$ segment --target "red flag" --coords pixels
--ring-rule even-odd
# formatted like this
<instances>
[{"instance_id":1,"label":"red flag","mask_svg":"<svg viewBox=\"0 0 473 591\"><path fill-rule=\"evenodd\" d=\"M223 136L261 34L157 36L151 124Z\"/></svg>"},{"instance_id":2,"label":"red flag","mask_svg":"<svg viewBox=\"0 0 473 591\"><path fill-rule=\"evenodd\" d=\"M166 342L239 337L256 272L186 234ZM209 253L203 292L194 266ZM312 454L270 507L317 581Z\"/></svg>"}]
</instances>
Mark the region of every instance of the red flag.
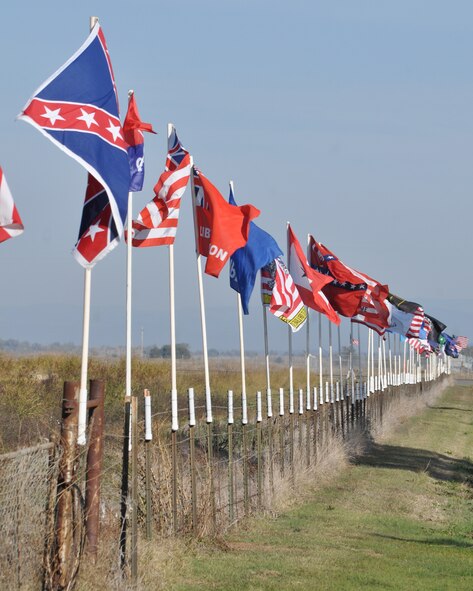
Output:
<instances>
[{"instance_id":1,"label":"red flag","mask_svg":"<svg viewBox=\"0 0 473 591\"><path fill-rule=\"evenodd\" d=\"M323 291L326 296L335 310L340 314L347 317L352 317L356 315L361 303L364 294L368 288L369 282L376 283L367 276L349 267L339 260L330 250L310 236L309 247L309 263L312 268L330 277L332 281L323 287Z\"/></svg>"},{"instance_id":2,"label":"red flag","mask_svg":"<svg viewBox=\"0 0 473 591\"><path fill-rule=\"evenodd\" d=\"M8 239L20 235L24 229L23 224L13 200L11 193L5 178L1 166L0 169L0 242L6 241Z\"/></svg>"},{"instance_id":3,"label":"red flag","mask_svg":"<svg viewBox=\"0 0 473 591\"><path fill-rule=\"evenodd\" d=\"M131 91L129 98L128 108L123 125L124 139L128 145L127 149L130 168L130 191L141 191L143 186L144 178L144 144L143 131L155 133L151 124L147 123L141 121L133 92Z\"/></svg>"},{"instance_id":4,"label":"red flag","mask_svg":"<svg viewBox=\"0 0 473 591\"><path fill-rule=\"evenodd\" d=\"M389 293L389 289L387 285L377 283L373 286L369 286L364 294L356 316L352 317L352 321L363 324L379 333L377 334L383 335L386 328L389 328L389 319L390 313L386 304Z\"/></svg>"},{"instance_id":5,"label":"red flag","mask_svg":"<svg viewBox=\"0 0 473 591\"><path fill-rule=\"evenodd\" d=\"M258 216L260 211L251 205L235 206L228 203L210 181L199 171L194 168L193 173L194 183L196 219L199 254L207 257L205 272L210 275L217 277L232 254L238 249L246 245L249 233L250 221Z\"/></svg>"},{"instance_id":6,"label":"red flag","mask_svg":"<svg viewBox=\"0 0 473 591\"><path fill-rule=\"evenodd\" d=\"M336 312L330 304L322 290L324 286L331 282L332 278L318 272L311 268L296 237L288 223L288 267L305 305L318 311L326 315L330 320L336 324L340 324L340 319Z\"/></svg>"}]
</instances>

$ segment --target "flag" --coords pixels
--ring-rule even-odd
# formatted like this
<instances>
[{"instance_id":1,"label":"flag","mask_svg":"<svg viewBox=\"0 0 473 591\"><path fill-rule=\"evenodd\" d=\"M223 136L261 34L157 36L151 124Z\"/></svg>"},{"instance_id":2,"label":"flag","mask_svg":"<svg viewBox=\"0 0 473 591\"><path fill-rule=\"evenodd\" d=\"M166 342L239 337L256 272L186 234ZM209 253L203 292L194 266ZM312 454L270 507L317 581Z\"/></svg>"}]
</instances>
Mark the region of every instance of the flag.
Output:
<instances>
[{"instance_id":1,"label":"flag","mask_svg":"<svg viewBox=\"0 0 473 591\"><path fill-rule=\"evenodd\" d=\"M357 271L346 265L341 261L326 247L315 240L313 236L309 236L309 262L311 267L317 271L330 277L332 281L324 286L322 291L326 296L333 308L340 314L347 317L355 316L360 305L364 294L368 288L368 283L376 283L367 276Z\"/></svg>"},{"instance_id":2,"label":"flag","mask_svg":"<svg viewBox=\"0 0 473 591\"><path fill-rule=\"evenodd\" d=\"M77 262L86 268L91 268L119 243L119 235L112 212L108 196L103 186L89 173L78 238L73 250L73 255Z\"/></svg>"},{"instance_id":3,"label":"flag","mask_svg":"<svg viewBox=\"0 0 473 591\"><path fill-rule=\"evenodd\" d=\"M441 341L444 338L440 335L448 326L440 321L429 314L424 315L429 318L431 323L432 329L430 335L430 341L434 343L443 344Z\"/></svg>"},{"instance_id":4,"label":"flag","mask_svg":"<svg viewBox=\"0 0 473 591\"><path fill-rule=\"evenodd\" d=\"M127 200L130 181L130 172L128 159L127 146L119 118L118 102L114 78L109 54L101 27L97 23L84 43L72 57L37 89L18 117L34 126L58 147L80 163L102 186L109 201L110 213L116 228L118 238L122 237L127 211Z\"/></svg>"},{"instance_id":5,"label":"flag","mask_svg":"<svg viewBox=\"0 0 473 591\"><path fill-rule=\"evenodd\" d=\"M454 358L458 358L459 356L459 351L455 344L454 339L454 338L444 332L442 334L445 339L445 348L444 348L446 355L451 357Z\"/></svg>"},{"instance_id":6,"label":"flag","mask_svg":"<svg viewBox=\"0 0 473 591\"><path fill-rule=\"evenodd\" d=\"M307 318L307 311L297 288L290 274L281 257L279 257L261 269L261 284L262 300L264 305L268 305L271 313L291 327L292 332L296 332L304 325Z\"/></svg>"},{"instance_id":7,"label":"flag","mask_svg":"<svg viewBox=\"0 0 473 591\"><path fill-rule=\"evenodd\" d=\"M359 344L359 340L356 338L352 338L351 342L353 346L358 346Z\"/></svg>"},{"instance_id":8,"label":"flag","mask_svg":"<svg viewBox=\"0 0 473 591\"><path fill-rule=\"evenodd\" d=\"M0 243L21 234L25 230L14 202L8 185L1 167L0 168Z\"/></svg>"},{"instance_id":9,"label":"flag","mask_svg":"<svg viewBox=\"0 0 473 591\"><path fill-rule=\"evenodd\" d=\"M232 254L239 248L245 246L248 240L250 222L259 215L260 211L251 205L236 206L228 204L213 184L199 171L194 168L193 172L197 238L199 254L207 257L205 272L210 275L217 277Z\"/></svg>"},{"instance_id":10,"label":"flag","mask_svg":"<svg viewBox=\"0 0 473 591\"><path fill-rule=\"evenodd\" d=\"M130 181L129 192L142 191L144 180L144 142L143 131L155 133L151 124L142 122L140 118L133 91L130 91L129 96L128 108L123 125L124 139L128 145L127 149L130 169Z\"/></svg>"},{"instance_id":11,"label":"flag","mask_svg":"<svg viewBox=\"0 0 473 591\"><path fill-rule=\"evenodd\" d=\"M453 340L459 352L463 349L467 347L468 347L468 337L464 336L455 336Z\"/></svg>"},{"instance_id":12,"label":"flag","mask_svg":"<svg viewBox=\"0 0 473 591\"><path fill-rule=\"evenodd\" d=\"M144 208L132 223L133 231L132 245L136 247L143 247L167 245L173 244L176 236L181 200L190 176L190 155L181 144L174 127L168 139L168 153L165 168L154 188L155 196Z\"/></svg>"},{"instance_id":13,"label":"flag","mask_svg":"<svg viewBox=\"0 0 473 591\"><path fill-rule=\"evenodd\" d=\"M389 291L388 286L377 283L373 287L369 286L362 298L361 303L356 315L350 319L353 322L363 324L369 328L376 331L379 335L383 335L389 326L389 310L386 304Z\"/></svg>"},{"instance_id":14,"label":"flag","mask_svg":"<svg viewBox=\"0 0 473 591\"><path fill-rule=\"evenodd\" d=\"M234 252L230 259L230 287L241 294L241 303L244 314L249 314L248 306L251 295L253 291L258 271L278 257L282 255L282 252L272 236L257 226L254 222L250 222L250 226L247 244ZM230 185L230 189L229 204L236 206L232 188Z\"/></svg>"},{"instance_id":15,"label":"flag","mask_svg":"<svg viewBox=\"0 0 473 591\"><path fill-rule=\"evenodd\" d=\"M336 324L340 324L340 318L329 302L322 290L324 286L331 282L332 278L318 272L310 267L299 243L289 224L288 225L288 267L305 305L326 315L330 320Z\"/></svg>"},{"instance_id":16,"label":"flag","mask_svg":"<svg viewBox=\"0 0 473 591\"><path fill-rule=\"evenodd\" d=\"M388 320L389 324L388 331L395 332L413 338L418 338L420 329L424 318L424 312L422 306L414 302L406 301L393 294L389 293L386 304L389 310L389 316Z\"/></svg>"},{"instance_id":17,"label":"flag","mask_svg":"<svg viewBox=\"0 0 473 591\"><path fill-rule=\"evenodd\" d=\"M429 344L425 339L421 339L413 337L407 339L410 347L416 351L420 354L424 354L429 356L432 350Z\"/></svg>"}]
</instances>

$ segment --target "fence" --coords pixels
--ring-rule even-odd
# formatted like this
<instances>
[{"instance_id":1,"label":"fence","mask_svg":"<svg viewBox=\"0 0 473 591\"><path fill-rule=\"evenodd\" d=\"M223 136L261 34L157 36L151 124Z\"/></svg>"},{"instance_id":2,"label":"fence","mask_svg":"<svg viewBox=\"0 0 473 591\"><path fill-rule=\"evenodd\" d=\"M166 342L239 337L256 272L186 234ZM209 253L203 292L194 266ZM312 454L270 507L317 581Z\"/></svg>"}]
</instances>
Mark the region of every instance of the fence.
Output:
<instances>
[{"instance_id":1,"label":"fence","mask_svg":"<svg viewBox=\"0 0 473 591\"><path fill-rule=\"evenodd\" d=\"M55 487L57 479L57 458L53 442L6 454L0 456L0 589L40 589L43 581L45 552L52 533L52 517L55 495Z\"/></svg>"},{"instance_id":2,"label":"fence","mask_svg":"<svg viewBox=\"0 0 473 591\"><path fill-rule=\"evenodd\" d=\"M106 428L104 435L105 446L101 480L100 520L104 540L98 546L97 566L105 570L106 585L128 576L135 581L139 570L139 552L142 540L183 534L199 536L220 535L246 516L269 508L278 496L289 493L305 477L314 475L312 471L342 440L349 445L353 435L380 425L388 407L396 401L423 396L445 369L438 367L420 377L420 373L379 375L368 384L355 382L353 376L342 388L337 384L290 393L280 390L262 395L258 392L248 401L235 401L232 392L228 392L228 400L213 407L213 422L207 423L205 404L194 405L192 388L187 399L181 399L177 425L168 412L147 408L153 426L141 429L143 412L136 398L128 403L123 430L116 424ZM65 502L72 481L58 479L58 460L53 443L0 456L1 487L0 492L1 535L0 548L0 589L39 589L44 581L44 570L57 559L51 551L51 538L60 528L53 522L55 503ZM63 559L60 583L49 572L48 589L72 589L79 566L93 571L93 560L84 561L81 541L74 550L72 568ZM67 467L80 498L87 498L85 458L90 449L74 450L75 467ZM72 511L71 532L82 531L83 521L88 519L87 510ZM68 410L75 404L69 401Z\"/></svg>"}]
</instances>

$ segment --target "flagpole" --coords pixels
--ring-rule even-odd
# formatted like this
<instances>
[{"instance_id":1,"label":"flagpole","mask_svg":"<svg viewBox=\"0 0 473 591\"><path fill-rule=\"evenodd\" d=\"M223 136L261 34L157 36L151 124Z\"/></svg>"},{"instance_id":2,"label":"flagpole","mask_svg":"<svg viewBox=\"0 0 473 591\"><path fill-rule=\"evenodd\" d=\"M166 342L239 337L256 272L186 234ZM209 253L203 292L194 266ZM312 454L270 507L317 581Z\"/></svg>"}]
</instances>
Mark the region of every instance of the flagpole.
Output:
<instances>
[{"instance_id":1,"label":"flagpole","mask_svg":"<svg viewBox=\"0 0 473 591\"><path fill-rule=\"evenodd\" d=\"M177 388L176 348L175 313L175 278L174 255L174 244L170 244L168 249L169 265L169 286L170 308L170 318L171 362L171 407L172 431L178 431L178 411ZM173 131L173 124L169 122L167 126L168 147L169 149L169 140Z\"/></svg>"},{"instance_id":2,"label":"flagpole","mask_svg":"<svg viewBox=\"0 0 473 591\"><path fill-rule=\"evenodd\" d=\"M288 352L289 374L289 387L290 399L293 398L294 389L293 382L293 366L292 343L292 329L290 325L288 325ZM289 257L290 250L289 235L289 222L287 222L286 231L287 229L287 247L288 259Z\"/></svg>"},{"instance_id":3,"label":"flagpole","mask_svg":"<svg viewBox=\"0 0 473 591\"><path fill-rule=\"evenodd\" d=\"M360 324L357 324L358 349L358 353L359 375L359 385L360 393L362 390L363 379L362 372L361 349L361 347ZM368 389L367 392L368 394Z\"/></svg>"},{"instance_id":4,"label":"flagpole","mask_svg":"<svg viewBox=\"0 0 473 591\"><path fill-rule=\"evenodd\" d=\"M81 365L81 372L79 398L78 429L78 437L77 441L78 445L85 445L86 441L87 396L88 355L89 343L90 315L91 281L92 268L85 268L84 273L84 289L83 312L82 354Z\"/></svg>"},{"instance_id":5,"label":"flagpole","mask_svg":"<svg viewBox=\"0 0 473 591\"><path fill-rule=\"evenodd\" d=\"M368 328L368 338L367 359L367 390L368 396L371 391L371 358L371 329ZM361 380L361 375L360 378Z\"/></svg>"},{"instance_id":6,"label":"flagpole","mask_svg":"<svg viewBox=\"0 0 473 591\"><path fill-rule=\"evenodd\" d=\"M307 312L306 327L306 386L307 398L309 401L311 395L310 378L310 318L309 309L310 308L306 307ZM307 260L310 260L310 236L308 233L307 240L308 240L307 247Z\"/></svg>"},{"instance_id":7,"label":"flagpole","mask_svg":"<svg viewBox=\"0 0 473 591\"><path fill-rule=\"evenodd\" d=\"M330 375L330 398L332 401L334 388L333 385L333 359L332 336L332 324L329 318L327 318L329 325L329 353Z\"/></svg>"},{"instance_id":8,"label":"flagpole","mask_svg":"<svg viewBox=\"0 0 473 591\"><path fill-rule=\"evenodd\" d=\"M318 329L319 351L319 392L322 396L323 388L323 362L322 339L322 315L319 311L318 316Z\"/></svg>"},{"instance_id":9,"label":"flagpole","mask_svg":"<svg viewBox=\"0 0 473 591\"><path fill-rule=\"evenodd\" d=\"M263 303L262 307L263 311L263 317L264 339L265 360L266 378L266 382L267 396L271 396L270 372L269 363L269 341L268 336L267 313L267 306Z\"/></svg>"},{"instance_id":10,"label":"flagpole","mask_svg":"<svg viewBox=\"0 0 473 591\"><path fill-rule=\"evenodd\" d=\"M204 371L205 386L206 408L206 421L208 424L212 423L212 410L209 369L206 322L203 281L201 258L198 245L198 227L195 197L195 191L193 169L193 158L190 156L190 164L191 172L190 177L194 222L196 255L196 261L199 297L203 351Z\"/></svg>"},{"instance_id":11,"label":"flagpole","mask_svg":"<svg viewBox=\"0 0 473 591\"><path fill-rule=\"evenodd\" d=\"M342 365L341 344L341 338L340 323L337 327L338 345L339 364L340 382L340 388L343 398L343 372Z\"/></svg>"},{"instance_id":12,"label":"flagpole","mask_svg":"<svg viewBox=\"0 0 473 591\"><path fill-rule=\"evenodd\" d=\"M84 289L83 312L82 350L80 387L79 394L78 425L78 434L77 441L78 445L85 445L86 441L87 400L88 355L89 345L90 317L91 281L91 268L85 268L84 275ZM89 20L89 30L91 31L99 20L97 16L91 16Z\"/></svg>"}]
</instances>

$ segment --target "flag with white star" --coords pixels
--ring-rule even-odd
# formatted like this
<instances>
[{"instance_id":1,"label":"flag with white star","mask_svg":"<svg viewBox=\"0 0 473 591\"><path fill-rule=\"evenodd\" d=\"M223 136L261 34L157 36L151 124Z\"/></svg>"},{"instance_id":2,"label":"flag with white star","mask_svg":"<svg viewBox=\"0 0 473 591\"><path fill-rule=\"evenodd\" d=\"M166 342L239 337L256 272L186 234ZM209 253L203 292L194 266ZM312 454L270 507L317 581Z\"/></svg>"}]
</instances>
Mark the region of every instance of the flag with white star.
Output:
<instances>
[{"instance_id":1,"label":"flag with white star","mask_svg":"<svg viewBox=\"0 0 473 591\"><path fill-rule=\"evenodd\" d=\"M118 244L119 240L118 232L112 214L109 200L106 192L103 186L95 179L93 175L89 174L79 233L78 240L73 250L73 254L76 260L84 267L92 267L95 263L106 255Z\"/></svg>"},{"instance_id":2,"label":"flag with white star","mask_svg":"<svg viewBox=\"0 0 473 591\"><path fill-rule=\"evenodd\" d=\"M117 93L110 59L102 29L97 23L84 43L76 53L44 83L39 87L18 117L31 124L62 150L81 164L102 186L106 202L104 209L110 208L110 228L113 224L117 241L122 235L127 212L127 203L130 175L127 147L119 117ZM98 238L100 225L90 229L94 243Z\"/></svg>"}]
</instances>

